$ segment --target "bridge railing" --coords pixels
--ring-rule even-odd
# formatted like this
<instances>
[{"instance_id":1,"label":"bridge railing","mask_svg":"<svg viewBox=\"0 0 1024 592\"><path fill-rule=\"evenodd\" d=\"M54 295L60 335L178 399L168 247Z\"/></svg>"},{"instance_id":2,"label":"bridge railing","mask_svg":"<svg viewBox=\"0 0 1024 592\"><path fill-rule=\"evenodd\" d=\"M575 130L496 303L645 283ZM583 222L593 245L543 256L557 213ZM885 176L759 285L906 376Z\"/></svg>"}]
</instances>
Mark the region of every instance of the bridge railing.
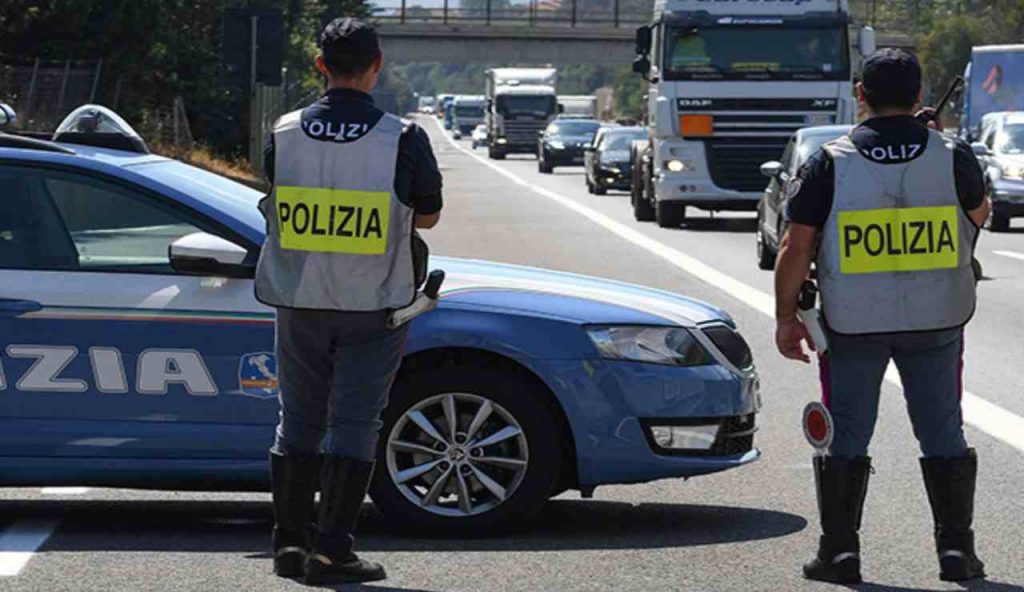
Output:
<instances>
[{"instance_id":1,"label":"bridge railing","mask_svg":"<svg viewBox=\"0 0 1024 592\"><path fill-rule=\"evenodd\" d=\"M550 26L581 27L594 26L635 27L650 21L652 14L652 3L648 0L427 0L380 0L373 3L373 12L375 20L388 24L422 24L465 25L469 24L511 26Z\"/></svg>"}]
</instances>

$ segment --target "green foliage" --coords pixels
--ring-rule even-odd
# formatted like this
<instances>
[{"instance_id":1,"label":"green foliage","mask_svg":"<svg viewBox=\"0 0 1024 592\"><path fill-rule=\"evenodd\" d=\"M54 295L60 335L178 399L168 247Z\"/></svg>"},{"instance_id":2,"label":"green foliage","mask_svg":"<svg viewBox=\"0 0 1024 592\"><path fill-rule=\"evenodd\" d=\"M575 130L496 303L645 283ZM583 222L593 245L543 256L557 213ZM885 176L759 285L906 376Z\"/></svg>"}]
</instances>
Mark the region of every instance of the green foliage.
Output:
<instances>
[{"instance_id":1,"label":"green foliage","mask_svg":"<svg viewBox=\"0 0 1024 592\"><path fill-rule=\"evenodd\" d=\"M924 85L929 91L929 98L936 100L956 75L962 74L969 59L972 46L983 44L987 35L977 19L960 15L949 17L936 22L935 26L920 39L918 52L925 74Z\"/></svg>"}]
</instances>

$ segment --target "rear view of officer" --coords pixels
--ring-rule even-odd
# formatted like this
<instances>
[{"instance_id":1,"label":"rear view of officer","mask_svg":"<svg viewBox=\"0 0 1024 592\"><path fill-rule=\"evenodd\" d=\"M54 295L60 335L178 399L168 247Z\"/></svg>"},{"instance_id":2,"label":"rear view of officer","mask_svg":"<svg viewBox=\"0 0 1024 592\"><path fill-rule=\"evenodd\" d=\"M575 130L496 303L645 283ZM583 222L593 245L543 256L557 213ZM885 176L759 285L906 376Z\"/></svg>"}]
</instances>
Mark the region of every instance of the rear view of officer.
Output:
<instances>
[{"instance_id":1,"label":"rear view of officer","mask_svg":"<svg viewBox=\"0 0 1024 592\"><path fill-rule=\"evenodd\" d=\"M899 371L914 431L922 451L921 466L935 524L935 539L943 581L984 577L984 566L976 555L972 526L977 457L965 442L961 416L963 328L975 311L976 297L972 258L979 227L987 215L983 174L969 147L929 129L912 114L921 94L921 69L914 55L886 48L865 59L859 96L872 116L847 136L826 145L803 166L788 188L787 216L791 224L780 250L776 274L777 346L785 357L809 362L801 343L811 339L796 315L798 295L815 257L830 348L819 359L824 403L834 417L835 436L827 456L815 457L815 478L823 532L817 557L803 567L806 578L838 583L861 582L859 530L871 465L868 448L877 417L881 384L890 359Z\"/></svg>"},{"instance_id":2,"label":"rear view of officer","mask_svg":"<svg viewBox=\"0 0 1024 592\"><path fill-rule=\"evenodd\" d=\"M286 578L304 575L309 584L379 580L386 577L382 566L358 558L353 551L353 533L374 467L380 418L400 362L407 326L388 328L389 312L412 304L426 271L426 248L414 230L436 225L441 207L441 177L427 136L420 128L376 108L369 94L382 67L382 55L374 28L353 18L332 21L320 34L317 65L328 81L325 96L305 109L282 116L275 124L265 160L273 189L260 205L269 229L256 273L256 298L277 309L276 340L281 409L275 444L270 452L275 521L273 544L275 573ZM321 498L313 527L314 501L319 476Z\"/></svg>"}]
</instances>

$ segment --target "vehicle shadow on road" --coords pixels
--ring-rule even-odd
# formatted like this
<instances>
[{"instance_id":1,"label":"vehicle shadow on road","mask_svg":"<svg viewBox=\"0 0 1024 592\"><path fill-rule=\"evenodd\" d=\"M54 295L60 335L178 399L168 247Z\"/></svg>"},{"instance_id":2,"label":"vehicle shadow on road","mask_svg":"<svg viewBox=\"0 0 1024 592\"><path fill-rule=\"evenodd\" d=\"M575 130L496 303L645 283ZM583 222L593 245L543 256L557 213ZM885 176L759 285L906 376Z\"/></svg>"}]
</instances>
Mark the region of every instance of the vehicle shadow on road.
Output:
<instances>
[{"instance_id":1,"label":"vehicle shadow on road","mask_svg":"<svg viewBox=\"0 0 1024 592\"><path fill-rule=\"evenodd\" d=\"M1024 587L1017 585L987 580L976 580L958 584L962 590L972 592L1024 592ZM846 586L849 590L854 590L858 592L933 592L934 588L910 588L894 586L878 583L872 583L868 582L863 584L851 586Z\"/></svg>"},{"instance_id":2,"label":"vehicle shadow on road","mask_svg":"<svg viewBox=\"0 0 1024 592\"><path fill-rule=\"evenodd\" d=\"M807 520L794 514L758 508L656 503L642 504L589 500L556 500L547 505L536 518L516 532L496 533L495 538L414 538L388 531L380 514L367 503L360 526L360 548L369 551L441 552L529 550L601 550L686 547L776 538L799 532L807 526ZM106 550L187 552L194 551L263 553L266 547L272 519L270 503L255 501L92 501L88 500L34 501L0 501L0 523L26 518L60 518L60 534L47 545L57 551L87 551ZM195 540L203 540L198 549Z\"/></svg>"},{"instance_id":3,"label":"vehicle shadow on road","mask_svg":"<svg viewBox=\"0 0 1024 592\"><path fill-rule=\"evenodd\" d=\"M687 217L681 227L681 230L740 233L755 233L757 224L756 218L718 217L699 217L695 218Z\"/></svg>"}]
</instances>

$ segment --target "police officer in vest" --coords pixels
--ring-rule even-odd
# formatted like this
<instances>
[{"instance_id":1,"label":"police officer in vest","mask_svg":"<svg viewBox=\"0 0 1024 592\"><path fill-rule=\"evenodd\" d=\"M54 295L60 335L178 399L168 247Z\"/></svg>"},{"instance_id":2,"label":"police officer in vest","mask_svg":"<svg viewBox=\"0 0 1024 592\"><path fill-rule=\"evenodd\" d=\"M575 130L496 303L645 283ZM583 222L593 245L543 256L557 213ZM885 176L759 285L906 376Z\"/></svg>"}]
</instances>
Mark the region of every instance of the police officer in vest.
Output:
<instances>
[{"instance_id":1,"label":"police officer in vest","mask_svg":"<svg viewBox=\"0 0 1024 592\"><path fill-rule=\"evenodd\" d=\"M817 557L803 567L806 578L837 583L861 582L858 531L871 468L868 447L877 417L881 384L890 359L898 369L914 431L924 455L920 462L935 524L935 537L942 580L958 581L984 576L983 565L976 555L972 523L977 457L965 442L961 416L963 329L975 310L975 278L972 268L974 246L989 206L984 196L983 172L968 146L930 129L913 111L921 95L921 70L916 57L902 50L883 49L865 59L858 97L871 116L847 136L827 144L807 161L787 186L789 229L781 245L776 271L777 347L785 357L810 362L801 342L812 343L797 314L799 292L815 261L829 346L819 358L824 403L833 415L835 436L827 455L815 458L814 467L822 530Z\"/></svg>"},{"instance_id":2,"label":"police officer in vest","mask_svg":"<svg viewBox=\"0 0 1024 592\"><path fill-rule=\"evenodd\" d=\"M273 544L275 574L286 577L303 576L309 584L379 580L386 577L382 567L354 555L353 532L374 468L381 414L400 363L407 326L388 328L389 312L411 304L426 272L426 249L414 229L434 227L441 210L441 177L427 136L422 129L376 108L370 95L382 67L382 55L374 28L358 20L342 17L328 24L320 35L317 67L327 80L327 93L305 109L284 115L275 124L266 152L267 173L274 186L260 206L269 228L256 273L256 298L277 309L276 342L281 408L275 443L270 453L275 522ZM319 476L321 499L313 527L314 499Z\"/></svg>"}]
</instances>

